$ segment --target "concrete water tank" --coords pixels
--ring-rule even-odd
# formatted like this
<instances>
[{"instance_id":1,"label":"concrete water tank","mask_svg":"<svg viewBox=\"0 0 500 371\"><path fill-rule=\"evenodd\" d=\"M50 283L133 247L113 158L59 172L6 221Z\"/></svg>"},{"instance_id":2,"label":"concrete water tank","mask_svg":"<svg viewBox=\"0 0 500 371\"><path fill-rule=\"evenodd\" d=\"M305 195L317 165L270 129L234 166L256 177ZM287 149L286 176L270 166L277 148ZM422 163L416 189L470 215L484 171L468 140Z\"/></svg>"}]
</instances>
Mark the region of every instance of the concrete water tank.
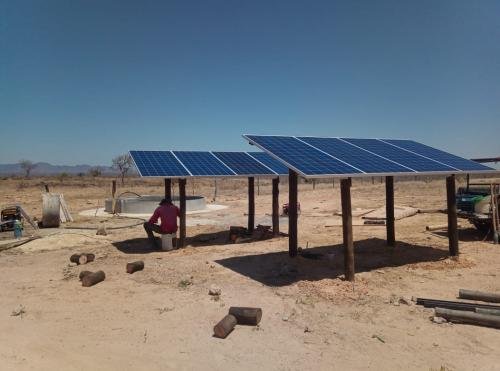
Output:
<instances>
[{"instance_id":1,"label":"concrete water tank","mask_svg":"<svg viewBox=\"0 0 500 371\"><path fill-rule=\"evenodd\" d=\"M123 214L152 214L159 205L159 203L163 198L164 196L146 195L144 196L131 196L121 197L116 199L115 212ZM186 196L186 211L193 211L202 210L206 208L205 198L202 196ZM112 199L105 199L105 212L112 213ZM173 204L179 207L179 196L172 196Z\"/></svg>"}]
</instances>

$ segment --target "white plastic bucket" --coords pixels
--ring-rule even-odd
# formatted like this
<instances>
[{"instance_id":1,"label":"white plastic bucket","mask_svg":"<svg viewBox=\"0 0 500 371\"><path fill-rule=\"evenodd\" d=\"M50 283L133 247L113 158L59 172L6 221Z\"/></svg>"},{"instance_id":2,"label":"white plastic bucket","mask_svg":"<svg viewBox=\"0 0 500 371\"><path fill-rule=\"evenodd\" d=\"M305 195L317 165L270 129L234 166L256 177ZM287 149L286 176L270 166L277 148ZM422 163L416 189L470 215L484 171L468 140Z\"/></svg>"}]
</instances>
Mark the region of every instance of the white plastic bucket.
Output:
<instances>
[{"instance_id":1,"label":"white plastic bucket","mask_svg":"<svg viewBox=\"0 0 500 371\"><path fill-rule=\"evenodd\" d=\"M175 234L163 234L161 235L162 245L162 250L167 251L171 251L173 248L173 239L175 236Z\"/></svg>"}]
</instances>

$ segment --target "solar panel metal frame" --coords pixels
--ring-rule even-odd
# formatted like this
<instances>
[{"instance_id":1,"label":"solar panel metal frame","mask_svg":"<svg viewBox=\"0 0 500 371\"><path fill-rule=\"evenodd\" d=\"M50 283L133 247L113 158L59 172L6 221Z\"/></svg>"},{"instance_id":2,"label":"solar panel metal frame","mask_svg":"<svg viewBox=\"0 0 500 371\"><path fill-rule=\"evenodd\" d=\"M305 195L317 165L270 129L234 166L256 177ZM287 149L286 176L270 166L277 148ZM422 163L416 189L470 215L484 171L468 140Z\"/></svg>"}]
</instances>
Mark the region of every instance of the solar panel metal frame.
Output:
<instances>
[{"instance_id":1,"label":"solar panel metal frame","mask_svg":"<svg viewBox=\"0 0 500 371\"><path fill-rule=\"evenodd\" d=\"M285 166L299 174L306 179L329 178L337 178L342 179L347 177L352 178L357 178L377 176L425 176L440 175L463 174L493 174L500 173L500 171L492 168L489 168L492 170L453 170L453 166L449 165L451 171L419 171L397 172L391 172L369 173L364 172L360 173L338 174L315 174L313 175L304 173L297 168L291 165L273 153L270 149L266 148L250 138L251 137L287 137L296 139L300 141L296 136L276 135L268 135L242 134L243 138L247 140L250 144L254 145L285 165ZM373 139L378 140L384 143L388 139L372 138L362 138L365 139ZM319 138L342 139L342 137L326 137L322 136ZM311 145L311 149L319 151L323 153L327 153ZM394 146L404 151L412 152L395 145ZM320 136L308 136L302 135L299 137L310 137L314 138ZM333 160L335 157L328 154ZM431 158L434 162L440 162L438 161ZM422 157L425 158L425 156L417 154Z\"/></svg>"},{"instance_id":2,"label":"solar panel metal frame","mask_svg":"<svg viewBox=\"0 0 500 371\"><path fill-rule=\"evenodd\" d=\"M242 151L217 151L220 152L245 153L252 159L258 163L262 165L274 173L272 174L244 174L246 175L237 174L235 172L232 168L212 153L212 151L198 151L209 153L216 159L229 169L235 174L215 175L194 175L190 172L188 167L175 155L174 151L135 151L138 152L167 152L172 154L183 168L187 171L189 175L170 176L158 175L143 175L140 170L140 169L131 153L132 151L128 151L132 159L133 163L137 170L140 176L146 178L159 178L174 179L197 178L245 178L249 177L268 178L275 178L281 176L286 176L289 174L279 174L273 169L264 164L252 156L248 152ZM194 151L184 151L187 152L196 152Z\"/></svg>"}]
</instances>

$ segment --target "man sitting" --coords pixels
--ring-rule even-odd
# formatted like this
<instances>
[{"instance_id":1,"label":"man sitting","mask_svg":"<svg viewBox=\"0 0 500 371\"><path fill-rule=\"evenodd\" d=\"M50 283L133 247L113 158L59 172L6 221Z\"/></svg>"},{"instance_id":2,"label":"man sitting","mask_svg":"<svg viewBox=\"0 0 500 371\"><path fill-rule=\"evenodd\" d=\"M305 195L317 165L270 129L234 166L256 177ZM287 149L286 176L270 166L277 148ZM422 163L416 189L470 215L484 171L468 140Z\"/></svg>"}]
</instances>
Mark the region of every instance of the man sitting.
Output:
<instances>
[{"instance_id":1,"label":"man sitting","mask_svg":"<svg viewBox=\"0 0 500 371\"><path fill-rule=\"evenodd\" d=\"M178 228L177 223L177 219L180 215L180 210L172 203L171 199L162 199L158 207L157 207L149 221L144 223L143 225L149 239L155 248L161 248L156 243L156 241L153 232L161 234L175 234ZM161 225L156 224L159 218L161 219Z\"/></svg>"}]
</instances>

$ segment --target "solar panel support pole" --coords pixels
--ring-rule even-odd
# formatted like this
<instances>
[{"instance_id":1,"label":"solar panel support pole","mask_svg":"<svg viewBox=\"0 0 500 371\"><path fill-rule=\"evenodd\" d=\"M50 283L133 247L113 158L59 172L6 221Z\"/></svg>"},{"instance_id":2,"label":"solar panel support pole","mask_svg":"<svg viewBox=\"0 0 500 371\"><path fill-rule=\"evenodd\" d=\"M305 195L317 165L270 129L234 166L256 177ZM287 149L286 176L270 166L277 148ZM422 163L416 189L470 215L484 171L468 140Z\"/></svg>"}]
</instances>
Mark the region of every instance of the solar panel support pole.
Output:
<instances>
[{"instance_id":1,"label":"solar panel support pole","mask_svg":"<svg viewBox=\"0 0 500 371\"><path fill-rule=\"evenodd\" d=\"M165 178L164 181L164 190L165 198L171 200L172 198L171 181L171 179L167 178Z\"/></svg>"},{"instance_id":2,"label":"solar panel support pole","mask_svg":"<svg viewBox=\"0 0 500 371\"><path fill-rule=\"evenodd\" d=\"M255 217L255 178L253 177L248 177L248 233L252 233L254 229Z\"/></svg>"},{"instance_id":3,"label":"solar panel support pole","mask_svg":"<svg viewBox=\"0 0 500 371\"><path fill-rule=\"evenodd\" d=\"M385 180L386 190L386 221L387 241L387 245L393 247L395 246L395 229L394 206L394 176L386 176Z\"/></svg>"},{"instance_id":4,"label":"solar panel support pole","mask_svg":"<svg viewBox=\"0 0 500 371\"><path fill-rule=\"evenodd\" d=\"M348 281L354 281L355 270L354 267L354 249L353 242L352 219L351 197L350 188L352 183L351 178L341 179L341 193L342 215L343 238L344 246L344 259L345 279Z\"/></svg>"},{"instance_id":5,"label":"solar panel support pole","mask_svg":"<svg viewBox=\"0 0 500 371\"><path fill-rule=\"evenodd\" d=\"M280 233L279 228L279 177L277 178L272 179L272 220L273 236L277 237Z\"/></svg>"},{"instance_id":6,"label":"solar panel support pole","mask_svg":"<svg viewBox=\"0 0 500 371\"><path fill-rule=\"evenodd\" d=\"M179 237L179 247L185 247L186 231L186 179L179 179L178 183L179 185L180 210L180 216Z\"/></svg>"},{"instance_id":7,"label":"solar panel support pole","mask_svg":"<svg viewBox=\"0 0 500 371\"><path fill-rule=\"evenodd\" d=\"M289 201L288 206L289 228L289 255L294 258L297 254L298 247L297 228L297 215L298 187L298 176L296 172L292 170L289 170Z\"/></svg>"},{"instance_id":8,"label":"solar panel support pole","mask_svg":"<svg viewBox=\"0 0 500 371\"><path fill-rule=\"evenodd\" d=\"M446 178L447 198L448 227L449 249L450 256L458 256L459 254L458 238L457 217L456 198L455 179L455 175L451 175Z\"/></svg>"}]
</instances>

